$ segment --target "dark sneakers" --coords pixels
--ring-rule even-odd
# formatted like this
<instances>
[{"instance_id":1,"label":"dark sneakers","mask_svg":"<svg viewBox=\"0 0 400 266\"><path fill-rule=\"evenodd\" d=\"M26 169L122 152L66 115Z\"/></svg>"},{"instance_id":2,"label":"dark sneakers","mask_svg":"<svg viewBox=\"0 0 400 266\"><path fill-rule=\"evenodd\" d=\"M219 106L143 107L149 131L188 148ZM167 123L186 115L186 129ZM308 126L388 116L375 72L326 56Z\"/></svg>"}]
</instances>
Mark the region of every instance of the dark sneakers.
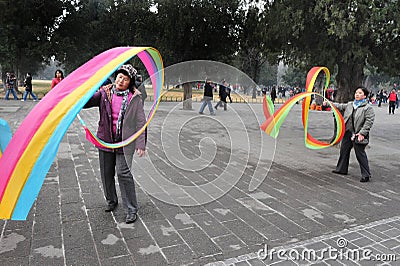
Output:
<instances>
[{"instance_id":1,"label":"dark sneakers","mask_svg":"<svg viewBox=\"0 0 400 266\"><path fill-rule=\"evenodd\" d=\"M135 222L137 218L137 214L135 213L129 213L128 215L127 213L126 220L126 224L134 223Z\"/></svg>"},{"instance_id":2,"label":"dark sneakers","mask_svg":"<svg viewBox=\"0 0 400 266\"><path fill-rule=\"evenodd\" d=\"M347 175L347 173L340 172L335 170L332 170L332 173L343 175Z\"/></svg>"},{"instance_id":3,"label":"dark sneakers","mask_svg":"<svg viewBox=\"0 0 400 266\"><path fill-rule=\"evenodd\" d=\"M109 204L111 205L107 205L105 209L105 212L111 212L115 210L118 204Z\"/></svg>"},{"instance_id":4,"label":"dark sneakers","mask_svg":"<svg viewBox=\"0 0 400 266\"><path fill-rule=\"evenodd\" d=\"M368 182L370 178L369 176L365 177L362 177L360 181L360 182L364 182L362 183L367 182Z\"/></svg>"}]
</instances>

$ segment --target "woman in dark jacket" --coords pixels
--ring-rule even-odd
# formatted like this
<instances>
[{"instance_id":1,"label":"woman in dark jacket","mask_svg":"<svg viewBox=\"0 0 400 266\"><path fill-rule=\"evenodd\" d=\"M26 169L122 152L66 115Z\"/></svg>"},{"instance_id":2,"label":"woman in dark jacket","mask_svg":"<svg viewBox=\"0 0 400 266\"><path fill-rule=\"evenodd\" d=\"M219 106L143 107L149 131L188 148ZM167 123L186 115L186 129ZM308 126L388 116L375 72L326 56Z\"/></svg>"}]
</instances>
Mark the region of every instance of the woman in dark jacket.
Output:
<instances>
[{"instance_id":1,"label":"woman in dark jacket","mask_svg":"<svg viewBox=\"0 0 400 266\"><path fill-rule=\"evenodd\" d=\"M217 109L220 105L223 106L225 111L227 110L227 104L226 99L227 97L226 86L227 85L224 79L222 82L223 83L219 85L219 93L220 101L216 104L215 108L217 111Z\"/></svg>"},{"instance_id":2,"label":"woman in dark jacket","mask_svg":"<svg viewBox=\"0 0 400 266\"><path fill-rule=\"evenodd\" d=\"M336 104L336 106L340 111L344 111L344 119L346 126L346 130L341 143L340 154L336 169L331 172L347 176L351 149L354 147L356 157L361 169L361 182L368 182L371 177L367 155L365 151L366 141L369 140L369 132L374 122L375 114L372 106L368 104L368 96L369 92L365 87L359 86L355 92L355 100L346 104Z\"/></svg>"},{"instance_id":3,"label":"woman in dark jacket","mask_svg":"<svg viewBox=\"0 0 400 266\"><path fill-rule=\"evenodd\" d=\"M28 95L30 94L33 98L34 101L37 101L38 98L37 97L33 92L32 87L32 75L28 72L24 81L25 90L22 101L26 101Z\"/></svg>"},{"instance_id":4,"label":"woman in dark jacket","mask_svg":"<svg viewBox=\"0 0 400 266\"><path fill-rule=\"evenodd\" d=\"M273 103L274 105L275 101L275 100L277 96L276 90L276 86L273 86L271 90L270 96Z\"/></svg>"},{"instance_id":5,"label":"woman in dark jacket","mask_svg":"<svg viewBox=\"0 0 400 266\"><path fill-rule=\"evenodd\" d=\"M120 142L122 139L122 131L125 115L130 117L129 123L125 127L133 128L136 131L143 127L146 122L143 106L139 91L134 89L136 70L130 65L123 65L117 70L116 74L115 85L110 84L103 87L95 93L85 106L87 108L96 106L99 107L100 117L97 135L101 140L110 143ZM137 212L138 208L134 183L133 176L126 161L124 153L122 149L111 150L103 147L99 147L99 154L100 170L104 192L107 203L105 211L110 212L114 210L118 204L118 200L115 185L115 172L117 173L123 205L126 213L126 223L133 223L137 218ZM143 133L135 141L135 150L140 157L145 156L145 138Z\"/></svg>"}]
</instances>

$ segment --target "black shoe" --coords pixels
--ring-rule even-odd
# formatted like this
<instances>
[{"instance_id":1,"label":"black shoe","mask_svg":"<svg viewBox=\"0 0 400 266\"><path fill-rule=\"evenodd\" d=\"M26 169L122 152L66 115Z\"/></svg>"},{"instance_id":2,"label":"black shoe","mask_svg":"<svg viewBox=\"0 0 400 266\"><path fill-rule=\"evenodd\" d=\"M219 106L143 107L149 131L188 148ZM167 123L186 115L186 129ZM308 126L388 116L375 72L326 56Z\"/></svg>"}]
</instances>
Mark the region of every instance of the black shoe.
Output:
<instances>
[{"instance_id":1,"label":"black shoe","mask_svg":"<svg viewBox=\"0 0 400 266\"><path fill-rule=\"evenodd\" d=\"M135 222L137 218L137 214L135 213L129 213L131 214L127 214L126 219L126 224L134 223Z\"/></svg>"},{"instance_id":2,"label":"black shoe","mask_svg":"<svg viewBox=\"0 0 400 266\"><path fill-rule=\"evenodd\" d=\"M347 173L343 173L335 170L332 170L332 173L343 175L347 175Z\"/></svg>"},{"instance_id":3,"label":"black shoe","mask_svg":"<svg viewBox=\"0 0 400 266\"><path fill-rule=\"evenodd\" d=\"M360 181L360 182L364 182L362 183L367 182L368 182L370 178L369 176L365 177L362 177Z\"/></svg>"},{"instance_id":4,"label":"black shoe","mask_svg":"<svg viewBox=\"0 0 400 266\"><path fill-rule=\"evenodd\" d=\"M117 206L117 204L109 204L111 205L107 205L105 209L105 212L110 212L114 211Z\"/></svg>"}]
</instances>

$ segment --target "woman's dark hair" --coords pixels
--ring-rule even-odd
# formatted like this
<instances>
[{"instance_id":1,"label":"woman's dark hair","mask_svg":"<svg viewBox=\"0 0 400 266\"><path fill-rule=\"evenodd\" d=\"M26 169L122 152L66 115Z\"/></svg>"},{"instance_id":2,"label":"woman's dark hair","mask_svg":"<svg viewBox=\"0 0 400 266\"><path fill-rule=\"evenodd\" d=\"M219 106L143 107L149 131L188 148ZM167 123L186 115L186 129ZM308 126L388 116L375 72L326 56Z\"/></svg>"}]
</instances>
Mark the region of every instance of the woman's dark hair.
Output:
<instances>
[{"instance_id":1,"label":"woman's dark hair","mask_svg":"<svg viewBox=\"0 0 400 266\"><path fill-rule=\"evenodd\" d=\"M135 86L135 79L131 79L131 80L128 86L128 90L132 93L134 93L135 89L136 89Z\"/></svg>"},{"instance_id":2,"label":"woman's dark hair","mask_svg":"<svg viewBox=\"0 0 400 266\"><path fill-rule=\"evenodd\" d=\"M57 76L57 72L61 73L61 78L64 79L64 77L63 72L59 69L58 68L55 72L55 79Z\"/></svg>"},{"instance_id":3,"label":"woman's dark hair","mask_svg":"<svg viewBox=\"0 0 400 266\"><path fill-rule=\"evenodd\" d=\"M107 78L103 83L101 86L101 87L104 86L111 84L112 84L112 82L110 78Z\"/></svg>"},{"instance_id":4,"label":"woman's dark hair","mask_svg":"<svg viewBox=\"0 0 400 266\"><path fill-rule=\"evenodd\" d=\"M356 90L361 89L366 97L368 97L369 93L369 90L363 86L358 86Z\"/></svg>"}]
</instances>

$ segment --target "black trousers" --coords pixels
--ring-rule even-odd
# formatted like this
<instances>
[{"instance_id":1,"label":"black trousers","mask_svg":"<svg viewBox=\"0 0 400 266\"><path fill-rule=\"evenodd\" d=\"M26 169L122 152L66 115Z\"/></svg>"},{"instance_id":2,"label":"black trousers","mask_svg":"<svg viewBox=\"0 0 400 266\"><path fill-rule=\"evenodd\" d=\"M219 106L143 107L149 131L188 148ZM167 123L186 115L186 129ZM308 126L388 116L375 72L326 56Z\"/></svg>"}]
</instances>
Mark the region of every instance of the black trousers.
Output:
<instances>
[{"instance_id":1,"label":"black trousers","mask_svg":"<svg viewBox=\"0 0 400 266\"><path fill-rule=\"evenodd\" d=\"M336 167L336 171L343 173L347 173L348 171L349 162L351 149L354 147L355 152L357 160L360 166L361 174L362 178L371 176L368 160L365 150L366 145L355 144L351 139L352 135L351 131L347 130L345 133L341 143L340 154L338 162Z\"/></svg>"},{"instance_id":2,"label":"black trousers","mask_svg":"<svg viewBox=\"0 0 400 266\"><path fill-rule=\"evenodd\" d=\"M227 94L227 98L229 98L231 104L233 102L230 94Z\"/></svg>"},{"instance_id":3,"label":"black trousers","mask_svg":"<svg viewBox=\"0 0 400 266\"><path fill-rule=\"evenodd\" d=\"M396 102L394 101L389 101L389 114L394 114L395 106L396 106Z\"/></svg>"},{"instance_id":4,"label":"black trousers","mask_svg":"<svg viewBox=\"0 0 400 266\"><path fill-rule=\"evenodd\" d=\"M224 100L220 100L216 105L215 108L216 110L219 106L223 106L225 111L227 110L227 107L226 98L224 102Z\"/></svg>"}]
</instances>

